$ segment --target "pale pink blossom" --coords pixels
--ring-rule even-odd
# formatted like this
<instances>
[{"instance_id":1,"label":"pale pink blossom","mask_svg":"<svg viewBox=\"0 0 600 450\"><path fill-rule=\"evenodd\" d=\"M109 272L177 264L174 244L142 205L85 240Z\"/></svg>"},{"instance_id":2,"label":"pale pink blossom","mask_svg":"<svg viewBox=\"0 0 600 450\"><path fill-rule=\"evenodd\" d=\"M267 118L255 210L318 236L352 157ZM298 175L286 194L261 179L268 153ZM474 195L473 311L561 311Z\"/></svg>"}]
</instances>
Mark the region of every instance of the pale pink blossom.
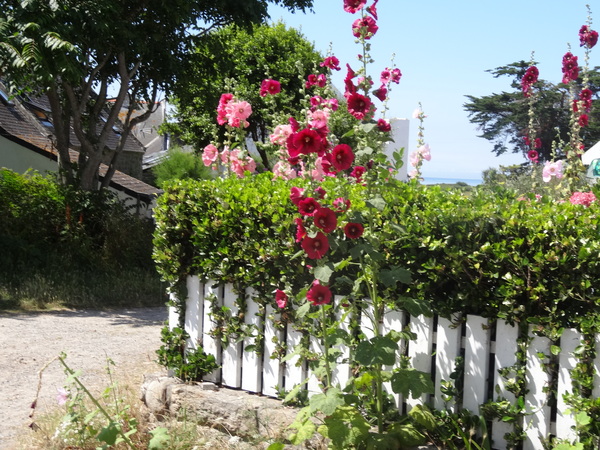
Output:
<instances>
[{"instance_id":1,"label":"pale pink blossom","mask_svg":"<svg viewBox=\"0 0 600 450\"><path fill-rule=\"evenodd\" d=\"M63 405L67 402L69 393L66 389L61 387L62 388L57 388L57 397L56 397L58 405L62 406Z\"/></svg>"},{"instance_id":2,"label":"pale pink blossom","mask_svg":"<svg viewBox=\"0 0 600 450\"><path fill-rule=\"evenodd\" d=\"M288 138L292 133L292 126L289 124L283 124L281 125L277 125L270 136L270 140L272 144L279 145L285 145Z\"/></svg>"},{"instance_id":3,"label":"pale pink blossom","mask_svg":"<svg viewBox=\"0 0 600 450\"><path fill-rule=\"evenodd\" d=\"M281 178L287 180L293 179L297 177L297 173L290 165L287 161L280 160L276 163L272 170L273 175L274 173L274 178Z\"/></svg>"},{"instance_id":4,"label":"pale pink blossom","mask_svg":"<svg viewBox=\"0 0 600 450\"><path fill-rule=\"evenodd\" d=\"M430 162L431 158L430 148L428 144L424 144L423 146L419 147L419 149L417 150L422 159L423 159Z\"/></svg>"},{"instance_id":5,"label":"pale pink blossom","mask_svg":"<svg viewBox=\"0 0 600 450\"><path fill-rule=\"evenodd\" d=\"M418 177L419 175L419 173L415 168L408 173L408 176L412 179L414 179Z\"/></svg>"},{"instance_id":6,"label":"pale pink blossom","mask_svg":"<svg viewBox=\"0 0 600 450\"><path fill-rule=\"evenodd\" d=\"M420 156L418 152L419 151L413 151L409 156L409 161L411 165L411 166L415 167L419 164L420 160Z\"/></svg>"},{"instance_id":7,"label":"pale pink blossom","mask_svg":"<svg viewBox=\"0 0 600 450\"><path fill-rule=\"evenodd\" d=\"M542 173L543 181L545 182L549 182L553 176L560 180L563 176L563 160L558 161L549 161L545 163Z\"/></svg>"},{"instance_id":8,"label":"pale pink blossom","mask_svg":"<svg viewBox=\"0 0 600 450\"><path fill-rule=\"evenodd\" d=\"M246 128L249 124L246 119L251 115L252 111L252 107L248 102L244 101L231 101L225 106L225 110L227 115L228 123L231 127L242 128L240 127Z\"/></svg>"},{"instance_id":9,"label":"pale pink blossom","mask_svg":"<svg viewBox=\"0 0 600 450\"><path fill-rule=\"evenodd\" d=\"M218 149L212 144L208 144L204 149L202 155L202 159L205 166L211 166L217 160L218 154Z\"/></svg>"},{"instance_id":10,"label":"pale pink blossom","mask_svg":"<svg viewBox=\"0 0 600 450\"><path fill-rule=\"evenodd\" d=\"M329 114L327 111L318 109L318 110L308 112L308 117L309 121L308 123L311 127L319 129L327 127L329 118Z\"/></svg>"}]
</instances>

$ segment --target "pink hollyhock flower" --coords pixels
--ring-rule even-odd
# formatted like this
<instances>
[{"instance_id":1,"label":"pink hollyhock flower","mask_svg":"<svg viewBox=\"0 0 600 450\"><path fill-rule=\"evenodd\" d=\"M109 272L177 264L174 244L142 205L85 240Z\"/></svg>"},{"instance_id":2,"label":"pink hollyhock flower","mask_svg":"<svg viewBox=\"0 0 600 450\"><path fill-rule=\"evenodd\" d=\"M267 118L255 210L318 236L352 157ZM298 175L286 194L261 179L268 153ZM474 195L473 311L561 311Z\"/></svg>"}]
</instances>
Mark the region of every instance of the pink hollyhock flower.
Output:
<instances>
[{"instance_id":1,"label":"pink hollyhock flower","mask_svg":"<svg viewBox=\"0 0 600 450\"><path fill-rule=\"evenodd\" d=\"M581 115L580 116L578 122L581 127L585 127L587 126L589 122L589 118L587 114L583 114Z\"/></svg>"},{"instance_id":2,"label":"pink hollyhock flower","mask_svg":"<svg viewBox=\"0 0 600 450\"><path fill-rule=\"evenodd\" d=\"M583 205L588 207L597 199L593 192L574 192L570 198L570 203L575 205L576 204Z\"/></svg>"},{"instance_id":3,"label":"pink hollyhock flower","mask_svg":"<svg viewBox=\"0 0 600 450\"><path fill-rule=\"evenodd\" d=\"M346 144L339 144L335 146L332 152L332 158L331 163L336 169L340 171L349 169L352 165L354 161L355 156L350 146Z\"/></svg>"},{"instance_id":4,"label":"pink hollyhock flower","mask_svg":"<svg viewBox=\"0 0 600 450\"><path fill-rule=\"evenodd\" d=\"M339 197L334 200L333 205L336 211L341 212L345 212L350 208L351 204L350 200L349 199L345 199L341 197Z\"/></svg>"},{"instance_id":5,"label":"pink hollyhock flower","mask_svg":"<svg viewBox=\"0 0 600 450\"><path fill-rule=\"evenodd\" d=\"M308 125L313 128L320 129L328 128L327 127L329 119L329 113L324 110L319 109L317 110L308 112L308 120L309 118Z\"/></svg>"},{"instance_id":6,"label":"pink hollyhock flower","mask_svg":"<svg viewBox=\"0 0 600 450\"><path fill-rule=\"evenodd\" d=\"M388 68L386 68L381 72L380 77L380 82L383 84L388 84L391 80L391 76L392 78L391 70Z\"/></svg>"},{"instance_id":7,"label":"pink hollyhock flower","mask_svg":"<svg viewBox=\"0 0 600 450\"><path fill-rule=\"evenodd\" d=\"M360 237L361 237L364 232L364 226L360 223L347 223L344 228L344 232L346 236L350 239L356 239Z\"/></svg>"},{"instance_id":8,"label":"pink hollyhock flower","mask_svg":"<svg viewBox=\"0 0 600 450\"><path fill-rule=\"evenodd\" d=\"M409 156L409 161L411 166L416 167L419 163L421 160L420 155L418 151L413 151Z\"/></svg>"},{"instance_id":9,"label":"pink hollyhock flower","mask_svg":"<svg viewBox=\"0 0 600 450\"><path fill-rule=\"evenodd\" d=\"M317 83L317 78L316 74L309 74L307 78L307 80L305 86L308 89Z\"/></svg>"},{"instance_id":10,"label":"pink hollyhock flower","mask_svg":"<svg viewBox=\"0 0 600 450\"><path fill-rule=\"evenodd\" d=\"M549 161L545 163L542 173L542 177L544 182L549 182L553 176L559 179L563 178L563 160L557 161Z\"/></svg>"},{"instance_id":11,"label":"pink hollyhock flower","mask_svg":"<svg viewBox=\"0 0 600 450\"><path fill-rule=\"evenodd\" d=\"M332 98L327 100L327 107L331 109L333 111L337 111L339 107L339 103L337 99L336 98Z\"/></svg>"},{"instance_id":12,"label":"pink hollyhock flower","mask_svg":"<svg viewBox=\"0 0 600 450\"><path fill-rule=\"evenodd\" d=\"M252 112L252 108L250 104L246 101L230 101L225 108L227 115L229 125L236 128L245 128L249 126L249 124L246 119L250 116Z\"/></svg>"},{"instance_id":13,"label":"pink hollyhock flower","mask_svg":"<svg viewBox=\"0 0 600 450\"><path fill-rule=\"evenodd\" d=\"M274 95L280 93L281 89L280 82L272 79L266 79L262 81L260 92L260 97L264 97L269 94Z\"/></svg>"},{"instance_id":14,"label":"pink hollyhock flower","mask_svg":"<svg viewBox=\"0 0 600 450\"><path fill-rule=\"evenodd\" d=\"M320 153L323 149L322 138L317 131L306 128L290 135L287 141L287 146L288 152L291 157L295 157L301 154L307 155L313 153Z\"/></svg>"},{"instance_id":15,"label":"pink hollyhock flower","mask_svg":"<svg viewBox=\"0 0 600 450\"><path fill-rule=\"evenodd\" d=\"M62 388L57 388L57 395L56 399L59 406L63 405L67 402L69 394L67 390L66 389L61 387Z\"/></svg>"},{"instance_id":16,"label":"pink hollyhock flower","mask_svg":"<svg viewBox=\"0 0 600 450\"><path fill-rule=\"evenodd\" d=\"M542 147L542 142L540 138L536 138L534 141L534 148L538 149Z\"/></svg>"},{"instance_id":17,"label":"pink hollyhock flower","mask_svg":"<svg viewBox=\"0 0 600 450\"><path fill-rule=\"evenodd\" d=\"M365 167L361 166L355 166L351 173L350 174L351 177L356 178L357 182L360 182L361 180L363 175L366 171Z\"/></svg>"},{"instance_id":18,"label":"pink hollyhock flower","mask_svg":"<svg viewBox=\"0 0 600 450\"><path fill-rule=\"evenodd\" d=\"M329 56L324 59L324 61L320 63L320 67L326 67L332 70L336 70L337 71L341 70L340 66L339 65L339 60L337 57L333 56Z\"/></svg>"},{"instance_id":19,"label":"pink hollyhock flower","mask_svg":"<svg viewBox=\"0 0 600 450\"><path fill-rule=\"evenodd\" d=\"M525 96L529 96L530 94L529 92L533 84L537 82L539 75L539 69L535 66L530 66L526 71L521 81L522 91Z\"/></svg>"},{"instance_id":20,"label":"pink hollyhock flower","mask_svg":"<svg viewBox=\"0 0 600 450\"><path fill-rule=\"evenodd\" d=\"M316 306L325 304L329 304L331 302L332 294L330 290L327 286L321 285L319 281L315 280L312 284L306 295L309 302Z\"/></svg>"},{"instance_id":21,"label":"pink hollyhock flower","mask_svg":"<svg viewBox=\"0 0 600 450\"><path fill-rule=\"evenodd\" d=\"M274 179L279 178L286 180L290 180L297 177L296 171L292 168L288 162L279 160L273 167L272 172L274 176Z\"/></svg>"},{"instance_id":22,"label":"pink hollyhock flower","mask_svg":"<svg viewBox=\"0 0 600 450\"><path fill-rule=\"evenodd\" d=\"M311 197L307 197L300 200L297 205L299 212L304 216L313 216L320 207L320 205L315 199Z\"/></svg>"},{"instance_id":23,"label":"pink hollyhock flower","mask_svg":"<svg viewBox=\"0 0 600 450\"><path fill-rule=\"evenodd\" d=\"M343 7L344 11L348 12L353 14L364 7L366 3L366 0L344 0L344 5Z\"/></svg>"},{"instance_id":24,"label":"pink hollyhock flower","mask_svg":"<svg viewBox=\"0 0 600 450\"><path fill-rule=\"evenodd\" d=\"M387 121L384 119L378 119L377 124L378 129L382 132L390 132L391 130L391 124Z\"/></svg>"},{"instance_id":25,"label":"pink hollyhock flower","mask_svg":"<svg viewBox=\"0 0 600 450\"><path fill-rule=\"evenodd\" d=\"M311 109L315 109L322 106L325 101L324 100L321 96L316 95L310 98L311 108Z\"/></svg>"},{"instance_id":26,"label":"pink hollyhock flower","mask_svg":"<svg viewBox=\"0 0 600 450\"><path fill-rule=\"evenodd\" d=\"M327 193L325 189L323 187L319 186L314 191L318 199L323 199Z\"/></svg>"},{"instance_id":27,"label":"pink hollyhock flower","mask_svg":"<svg viewBox=\"0 0 600 450\"><path fill-rule=\"evenodd\" d=\"M296 243L300 242L306 237L307 233L303 222L301 218L295 218L294 221L297 226L295 240L296 238Z\"/></svg>"},{"instance_id":28,"label":"pink hollyhock flower","mask_svg":"<svg viewBox=\"0 0 600 450\"><path fill-rule=\"evenodd\" d=\"M378 2L378 0L375 0L372 5L367 7L366 9L368 13L370 13L373 17L373 18L377 20L378 18L376 6Z\"/></svg>"},{"instance_id":29,"label":"pink hollyhock flower","mask_svg":"<svg viewBox=\"0 0 600 450\"><path fill-rule=\"evenodd\" d=\"M291 125L287 124L282 124L276 126L272 133L269 137L272 144L279 145L285 145L288 137L292 134L292 129Z\"/></svg>"},{"instance_id":30,"label":"pink hollyhock flower","mask_svg":"<svg viewBox=\"0 0 600 450\"><path fill-rule=\"evenodd\" d=\"M378 31L378 27L375 20L371 17L367 16L362 18L355 20L352 25L352 29L353 35L357 38L363 38L366 40L370 39Z\"/></svg>"},{"instance_id":31,"label":"pink hollyhock flower","mask_svg":"<svg viewBox=\"0 0 600 450\"><path fill-rule=\"evenodd\" d=\"M588 25L583 25L580 29L579 34L580 42L580 46L590 49L596 45L598 40L598 32L591 30Z\"/></svg>"},{"instance_id":32,"label":"pink hollyhock flower","mask_svg":"<svg viewBox=\"0 0 600 450\"><path fill-rule=\"evenodd\" d=\"M423 159L430 162L431 158L430 148L428 144L424 144L423 146L419 147L419 149L417 150L422 159Z\"/></svg>"},{"instance_id":33,"label":"pink hollyhock flower","mask_svg":"<svg viewBox=\"0 0 600 450\"><path fill-rule=\"evenodd\" d=\"M350 66L349 64L346 64L347 68L347 74L344 80L345 87L345 91L344 96L347 97L357 92L357 88L352 81L356 76L356 74Z\"/></svg>"},{"instance_id":34,"label":"pink hollyhock flower","mask_svg":"<svg viewBox=\"0 0 600 450\"><path fill-rule=\"evenodd\" d=\"M539 161L539 153L535 150L530 150L529 152L528 150L527 156L529 160L535 163L538 163Z\"/></svg>"},{"instance_id":35,"label":"pink hollyhock flower","mask_svg":"<svg viewBox=\"0 0 600 450\"><path fill-rule=\"evenodd\" d=\"M299 124L295 118L294 117L290 117L288 120L289 123L292 129L293 134L299 130Z\"/></svg>"},{"instance_id":36,"label":"pink hollyhock flower","mask_svg":"<svg viewBox=\"0 0 600 450\"><path fill-rule=\"evenodd\" d=\"M400 81L402 76L401 70L397 68L393 68L391 72L391 81L396 84L399 84Z\"/></svg>"},{"instance_id":37,"label":"pink hollyhock flower","mask_svg":"<svg viewBox=\"0 0 600 450\"><path fill-rule=\"evenodd\" d=\"M319 231L313 239L307 235L302 241L301 245L302 249L306 252L307 256L312 259L320 259L326 254L329 249L329 243L326 235Z\"/></svg>"},{"instance_id":38,"label":"pink hollyhock flower","mask_svg":"<svg viewBox=\"0 0 600 450\"><path fill-rule=\"evenodd\" d=\"M290 199L293 204L297 206L298 206L300 201L305 198L303 194L304 194L304 189L295 186L290 189Z\"/></svg>"},{"instance_id":39,"label":"pink hollyhock flower","mask_svg":"<svg viewBox=\"0 0 600 450\"><path fill-rule=\"evenodd\" d=\"M382 84L379 88L373 91L373 95L381 101L385 101L387 97L388 91L388 89Z\"/></svg>"},{"instance_id":40,"label":"pink hollyhock flower","mask_svg":"<svg viewBox=\"0 0 600 450\"><path fill-rule=\"evenodd\" d=\"M337 226L337 217L334 211L328 208L320 208L314 213L313 217L315 226L321 230L326 233L331 233Z\"/></svg>"},{"instance_id":41,"label":"pink hollyhock flower","mask_svg":"<svg viewBox=\"0 0 600 450\"><path fill-rule=\"evenodd\" d=\"M217 147L212 144L208 144L204 149L202 154L202 158L204 165L208 167L209 166L213 164L217 159L218 155L218 151Z\"/></svg>"},{"instance_id":42,"label":"pink hollyhock flower","mask_svg":"<svg viewBox=\"0 0 600 450\"><path fill-rule=\"evenodd\" d=\"M322 181L327 174L324 164L327 164L323 159L322 157L318 157L315 161L314 168L310 172L310 176L313 180L318 181Z\"/></svg>"},{"instance_id":43,"label":"pink hollyhock flower","mask_svg":"<svg viewBox=\"0 0 600 450\"><path fill-rule=\"evenodd\" d=\"M217 109L217 121L219 125L223 125L227 123L228 119L227 118L226 106L233 98L233 94L229 93L226 93L221 95Z\"/></svg>"},{"instance_id":44,"label":"pink hollyhock flower","mask_svg":"<svg viewBox=\"0 0 600 450\"><path fill-rule=\"evenodd\" d=\"M347 106L349 113L359 120L363 120L369 113L371 109L372 104L371 100L367 97L363 95L356 93L352 93L348 98Z\"/></svg>"},{"instance_id":45,"label":"pink hollyhock flower","mask_svg":"<svg viewBox=\"0 0 600 450\"><path fill-rule=\"evenodd\" d=\"M243 170L248 172L253 173L256 171L256 162L252 157L248 156L246 158L246 162L243 166Z\"/></svg>"},{"instance_id":46,"label":"pink hollyhock flower","mask_svg":"<svg viewBox=\"0 0 600 450\"><path fill-rule=\"evenodd\" d=\"M419 173L416 169L414 169L409 172L408 173L409 178L414 179L418 177Z\"/></svg>"},{"instance_id":47,"label":"pink hollyhock flower","mask_svg":"<svg viewBox=\"0 0 600 450\"><path fill-rule=\"evenodd\" d=\"M278 288L275 292L275 299L277 306L281 309L285 308L287 305L289 299L288 298L287 294L283 291L279 289Z\"/></svg>"}]
</instances>

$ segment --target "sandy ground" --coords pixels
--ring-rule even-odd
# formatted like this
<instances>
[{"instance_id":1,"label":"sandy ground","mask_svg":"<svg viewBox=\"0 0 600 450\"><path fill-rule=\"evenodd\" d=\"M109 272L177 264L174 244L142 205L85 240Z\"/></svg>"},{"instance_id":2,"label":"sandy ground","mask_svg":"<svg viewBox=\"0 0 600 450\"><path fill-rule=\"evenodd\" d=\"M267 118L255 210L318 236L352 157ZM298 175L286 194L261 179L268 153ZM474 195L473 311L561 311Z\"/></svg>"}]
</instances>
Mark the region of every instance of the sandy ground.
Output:
<instances>
[{"instance_id":1,"label":"sandy ground","mask_svg":"<svg viewBox=\"0 0 600 450\"><path fill-rule=\"evenodd\" d=\"M144 373L152 373L162 370L155 364L156 356L155 352L160 346L160 331L167 318L167 307L106 311L63 311L44 313L12 314L0 313L0 450L12 450L18 448L15 442L17 435L29 432L31 404L35 396L38 384L38 372L50 361L62 352L67 354L66 361L72 369L82 371L82 379L87 386L101 388L109 385L106 369L108 357L115 363L114 369L116 377L121 372L140 377L140 384ZM64 386L66 377L62 367L56 360L43 372L41 393L38 404L36 415L47 409L56 407L57 389Z\"/></svg>"}]
</instances>

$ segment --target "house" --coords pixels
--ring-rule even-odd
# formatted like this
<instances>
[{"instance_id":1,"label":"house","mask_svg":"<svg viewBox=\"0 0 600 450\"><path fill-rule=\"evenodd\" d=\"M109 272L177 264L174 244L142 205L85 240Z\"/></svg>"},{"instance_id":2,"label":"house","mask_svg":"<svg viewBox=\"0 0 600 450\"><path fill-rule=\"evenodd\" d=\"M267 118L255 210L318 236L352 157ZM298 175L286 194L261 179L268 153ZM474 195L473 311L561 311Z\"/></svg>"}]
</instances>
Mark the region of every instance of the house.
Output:
<instances>
[{"instance_id":1,"label":"house","mask_svg":"<svg viewBox=\"0 0 600 450\"><path fill-rule=\"evenodd\" d=\"M26 98L17 96L13 97L9 96L3 84L0 83L0 166L22 173L32 169L43 173L45 172L58 172L58 153L53 144L53 130L49 104L45 97ZM146 148L132 135L127 141L124 150L119 159L119 165L111 180L110 189L129 204L135 206L139 213L150 215L156 198L162 191L141 181L142 169L142 161ZM71 161L76 162L78 157L78 140L72 136ZM116 145L121 130L114 128L114 135L109 138L108 146ZM101 180L106 173L108 167L102 163L99 175Z\"/></svg>"}]
</instances>

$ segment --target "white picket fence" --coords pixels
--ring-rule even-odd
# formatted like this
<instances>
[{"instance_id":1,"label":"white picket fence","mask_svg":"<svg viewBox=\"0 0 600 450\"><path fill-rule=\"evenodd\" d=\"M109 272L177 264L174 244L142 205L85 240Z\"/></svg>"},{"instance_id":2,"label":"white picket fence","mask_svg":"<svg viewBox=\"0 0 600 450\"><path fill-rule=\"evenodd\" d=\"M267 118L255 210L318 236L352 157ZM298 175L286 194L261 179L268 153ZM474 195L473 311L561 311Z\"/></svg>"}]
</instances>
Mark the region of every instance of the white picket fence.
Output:
<instances>
[{"instance_id":1,"label":"white picket fence","mask_svg":"<svg viewBox=\"0 0 600 450\"><path fill-rule=\"evenodd\" d=\"M514 401L514 396L505 388L506 378L499 375L497 370L513 366L516 362L518 329L500 320L489 326L488 319L468 314L462 327L444 318L410 317L402 311L390 311L385 315L381 331L401 330L407 322L417 338L403 344L414 368L431 374L435 382L435 394L418 399L395 397L401 410L423 402L440 409L447 408L453 410L457 406L444 402L441 390L443 380L449 380L457 357L464 356L464 394L461 400L462 407L474 413L479 414L479 406L489 400L501 398ZM269 316L277 317L279 312L268 305L263 317L259 317L259 306L251 300L247 301L246 323L254 325L264 333L264 352L259 356L255 351L244 351L244 347L254 343L253 338L222 348L220 341L210 335L215 325L209 315L214 295L218 305L229 307L234 315L238 313L235 303L237 296L229 285L221 286L201 283L197 277L192 276L187 279L188 295L185 312L185 328L190 337L187 347L194 348L201 344L206 352L215 355L221 368L204 379L232 388L277 397L276 386L288 390L308 379L307 388L309 392L320 392L317 381L304 364L298 364L298 356L284 363L271 357L281 343L291 352L300 341L301 334L293 329L286 333L275 327ZM557 406L553 412L548 404L544 389L551 381L539 355L550 355L550 340L537 336L530 330L531 341L527 350L526 378L528 393L525 400L526 413L524 423L527 436L523 446L524 450L542 450L542 441L551 436L573 440L576 436L572 428L575 422L563 400L563 393L571 391L571 370L578 360L572 355L582 338L576 330L565 330L560 340ZM507 446L503 436L512 429L510 423L494 422L491 431L494 449L503 449ZM344 386L350 376L349 365L339 364L334 374L334 382ZM594 396L600 395L600 357L595 362ZM180 320L174 307L170 307L169 326L176 327ZM310 348L318 351L319 343L312 338ZM600 355L600 340L596 339L596 353ZM253 292L248 290L246 298L252 298ZM362 330L369 338L369 331Z\"/></svg>"}]
</instances>

